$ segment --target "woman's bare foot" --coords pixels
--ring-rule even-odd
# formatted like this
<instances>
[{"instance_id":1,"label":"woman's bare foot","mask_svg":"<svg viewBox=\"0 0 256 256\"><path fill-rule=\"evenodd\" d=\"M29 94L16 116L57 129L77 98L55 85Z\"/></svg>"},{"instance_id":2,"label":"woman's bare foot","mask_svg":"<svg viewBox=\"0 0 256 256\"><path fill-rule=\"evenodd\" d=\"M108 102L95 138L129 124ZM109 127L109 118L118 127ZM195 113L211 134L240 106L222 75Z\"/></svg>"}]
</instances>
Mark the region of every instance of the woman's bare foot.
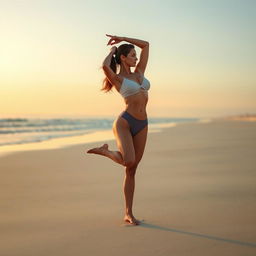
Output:
<instances>
[{"instance_id":1,"label":"woman's bare foot","mask_svg":"<svg viewBox=\"0 0 256 256\"><path fill-rule=\"evenodd\" d=\"M139 219L138 221L134 216L129 215L125 215L124 220L126 222L132 225L139 225L140 223Z\"/></svg>"},{"instance_id":2,"label":"woman's bare foot","mask_svg":"<svg viewBox=\"0 0 256 256\"><path fill-rule=\"evenodd\" d=\"M87 151L87 153L99 154L100 155L106 156L106 155L108 151L108 144L105 144L101 146L102 147L93 148Z\"/></svg>"}]
</instances>

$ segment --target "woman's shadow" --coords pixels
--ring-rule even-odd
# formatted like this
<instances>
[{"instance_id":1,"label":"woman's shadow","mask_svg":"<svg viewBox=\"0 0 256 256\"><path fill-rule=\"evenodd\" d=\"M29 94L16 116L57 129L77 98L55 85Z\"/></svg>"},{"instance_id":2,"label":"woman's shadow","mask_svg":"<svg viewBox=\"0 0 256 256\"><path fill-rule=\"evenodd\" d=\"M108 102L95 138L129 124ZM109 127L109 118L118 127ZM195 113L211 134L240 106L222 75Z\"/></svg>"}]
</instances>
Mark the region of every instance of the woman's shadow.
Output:
<instances>
[{"instance_id":1,"label":"woman's shadow","mask_svg":"<svg viewBox=\"0 0 256 256\"><path fill-rule=\"evenodd\" d=\"M180 230L177 229L160 226L146 222L143 220L141 220L139 225L137 227L153 229L157 229L163 231L179 233L186 235L194 236L212 240L222 241L223 242L235 244L245 246L252 247L256 247L256 243L244 242L245 241L234 240L226 238L219 237L206 234L202 234L188 231Z\"/></svg>"}]
</instances>

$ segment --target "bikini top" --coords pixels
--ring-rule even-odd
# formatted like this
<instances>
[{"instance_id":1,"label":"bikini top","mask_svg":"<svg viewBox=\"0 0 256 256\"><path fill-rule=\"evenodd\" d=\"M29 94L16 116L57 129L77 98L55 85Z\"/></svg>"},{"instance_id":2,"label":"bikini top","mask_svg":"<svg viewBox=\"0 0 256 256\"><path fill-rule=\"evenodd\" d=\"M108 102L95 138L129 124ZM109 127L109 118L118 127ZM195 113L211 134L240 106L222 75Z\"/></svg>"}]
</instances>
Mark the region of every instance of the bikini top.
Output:
<instances>
[{"instance_id":1,"label":"bikini top","mask_svg":"<svg viewBox=\"0 0 256 256\"><path fill-rule=\"evenodd\" d=\"M140 92L141 89L147 90L148 91L150 87L150 83L148 79L146 79L143 75L143 80L141 86L139 83L132 80L128 79L124 77L119 92L123 97L124 98L128 97L129 96L133 95L139 92Z\"/></svg>"}]
</instances>

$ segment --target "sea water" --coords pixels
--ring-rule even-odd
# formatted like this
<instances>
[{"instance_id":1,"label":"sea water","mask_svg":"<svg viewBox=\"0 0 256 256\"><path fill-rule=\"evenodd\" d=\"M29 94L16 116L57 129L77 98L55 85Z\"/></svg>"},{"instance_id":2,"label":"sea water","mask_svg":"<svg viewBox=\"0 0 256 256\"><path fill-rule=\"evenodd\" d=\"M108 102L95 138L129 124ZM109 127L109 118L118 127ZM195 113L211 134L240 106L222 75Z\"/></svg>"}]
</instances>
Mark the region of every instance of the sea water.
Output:
<instances>
[{"instance_id":1,"label":"sea water","mask_svg":"<svg viewBox=\"0 0 256 256\"><path fill-rule=\"evenodd\" d=\"M56 138L60 138L80 135L91 134L98 131L111 130L113 124L114 118L0 118L0 146L33 143L45 141ZM165 117L167 118L160 117L162 118L149 118L149 131L158 131L164 127L170 127L182 123L203 121L199 118L173 118Z\"/></svg>"}]
</instances>

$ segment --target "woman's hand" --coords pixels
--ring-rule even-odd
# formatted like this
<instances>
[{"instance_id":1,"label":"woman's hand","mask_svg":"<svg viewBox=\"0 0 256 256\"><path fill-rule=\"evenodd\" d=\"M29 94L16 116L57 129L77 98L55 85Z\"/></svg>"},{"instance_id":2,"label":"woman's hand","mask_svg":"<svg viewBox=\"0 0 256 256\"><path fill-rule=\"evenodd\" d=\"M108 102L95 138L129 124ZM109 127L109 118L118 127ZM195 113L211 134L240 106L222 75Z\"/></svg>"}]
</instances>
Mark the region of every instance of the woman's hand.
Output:
<instances>
[{"instance_id":1,"label":"woman's hand","mask_svg":"<svg viewBox=\"0 0 256 256\"><path fill-rule=\"evenodd\" d=\"M106 36L111 37L107 44L108 45L113 45L119 43L125 39L122 37L114 36L106 34Z\"/></svg>"}]
</instances>

